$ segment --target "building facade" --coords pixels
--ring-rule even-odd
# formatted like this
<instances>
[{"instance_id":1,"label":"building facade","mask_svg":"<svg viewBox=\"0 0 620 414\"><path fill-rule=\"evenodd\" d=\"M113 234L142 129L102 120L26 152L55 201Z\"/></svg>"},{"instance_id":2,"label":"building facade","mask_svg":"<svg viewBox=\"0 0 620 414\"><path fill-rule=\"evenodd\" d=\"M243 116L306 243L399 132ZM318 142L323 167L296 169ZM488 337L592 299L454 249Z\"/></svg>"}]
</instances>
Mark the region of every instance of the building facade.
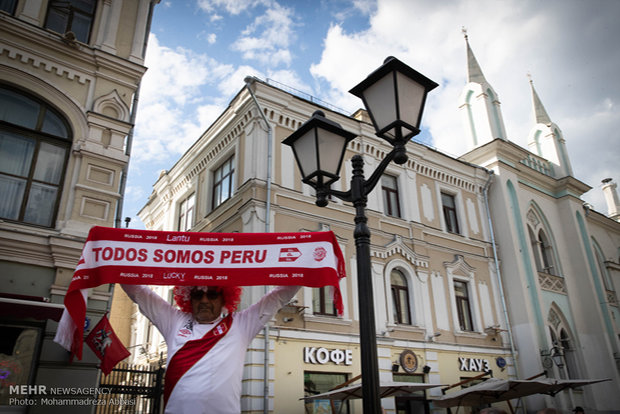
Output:
<instances>
[{"instance_id":1,"label":"building facade","mask_svg":"<svg viewBox=\"0 0 620 414\"><path fill-rule=\"evenodd\" d=\"M618 220L619 205L615 182L611 179L603 179L603 186L608 206L608 216L593 210L579 198L592 188L574 177L566 146L571 143L551 119L531 81L534 123L528 138L528 149L523 148L510 141L499 126L503 125L499 99L483 75L468 43L468 81L461 98L461 106L469 133L471 150L460 158L495 172L489 199L501 264L500 269L515 345L519 352L517 371L520 378L528 378L546 369L549 377L569 379L585 378L596 379L608 378L612 381L561 393L557 398L539 396L527 398L528 410L552 406L569 413L574 406L583 406L587 413L620 413L620 317L617 292L620 287L620 224ZM552 362L555 354L560 355L559 364Z\"/></svg>"},{"instance_id":2,"label":"building facade","mask_svg":"<svg viewBox=\"0 0 620 414\"><path fill-rule=\"evenodd\" d=\"M320 401L305 406L302 397L326 390L360 375L359 312L353 231L355 211L351 204L332 199L327 208L316 207L313 190L301 182L291 149L280 143L320 108L327 113L327 117L359 136L349 144L340 181L333 185L345 191L352 174L348 161L354 154L363 154L368 175L390 149L376 135L363 110L349 117L250 77L226 110L169 171L162 172L139 216L148 229L211 232L290 232L332 230L336 235L346 260L347 277L340 282L346 308L342 317L336 315L329 289L302 288L294 300L277 314L266 332L258 335L247 355L242 397L243 412L263 412L266 403L270 413L320 412L328 402ZM491 175L487 170L447 156L413 141L407 146L409 161L402 166L390 165L375 190L369 195L368 214L371 233L371 253L380 376L384 380L453 384L491 369L496 378L514 377L514 359L501 299L497 262L492 248L485 196ZM150 361L165 353L164 341L142 316L136 313L132 339L135 361ZM432 412L432 399L442 395L437 389L409 398L383 400L387 412ZM266 287L246 287L242 303L245 307L262 296ZM347 412L361 412L360 402L352 402ZM170 288L155 287L163 297L170 299Z\"/></svg>"},{"instance_id":3,"label":"building facade","mask_svg":"<svg viewBox=\"0 0 620 414\"><path fill-rule=\"evenodd\" d=\"M471 149L457 160L416 142L408 143L408 163L389 166L376 189L370 194L368 207L380 379L454 384L491 369L495 377L524 379L545 373L547 377L605 379L610 381L549 396L533 396L513 403L520 412L535 412L542 407L554 407L566 413L579 404L589 413L618 413L620 315L616 291L620 284L620 204L614 179L604 179L602 187L608 203L607 216L588 207L579 197L592 188L574 177L561 129L551 121L532 83L534 122L526 149L509 140L504 124L498 95L486 79L467 40L467 78L460 104ZM328 290L303 288L292 302L279 312L266 331L257 337L247 355L242 399L245 412L328 412L327 400L305 405L300 398L333 388L360 375L355 247L352 235L354 211L350 204L333 199L326 208L315 207L313 190L302 183L289 147L280 144L318 109L359 137L350 143L344 160L362 153L368 175L390 149L377 139L364 110L349 117L261 81L250 78L226 110L169 171L162 172L140 216L148 229L215 232L310 231L333 230L347 259L347 278L341 282L346 306L343 318L336 316ZM162 337L136 312L131 335L136 361L151 361L166 355ZM387 412L445 412L431 404L442 393L436 388L413 398L382 400ZM265 293L264 287L245 288L243 303L246 307ZM346 191L352 172L347 160L335 189ZM361 412L361 404L352 401L343 412ZM156 287L161 295L171 300L170 288Z\"/></svg>"},{"instance_id":4,"label":"building facade","mask_svg":"<svg viewBox=\"0 0 620 414\"><path fill-rule=\"evenodd\" d=\"M99 379L98 361L88 348L83 360L69 363L69 353L52 341L62 309L62 303L89 229L95 225L113 227L119 223L127 164L129 160L136 96L144 70L144 55L152 11L158 0L119 1L115 0L58 1L54 0L10 0L0 2L0 195L0 335L1 339L0 360L3 374L0 380L0 405L6 405L11 397L20 401L11 404L14 412L54 412L54 408L40 405L28 406L19 402L40 398L40 388L96 387ZM87 317L91 323L84 328L86 335L109 307L112 292L107 285L89 292ZM71 407L71 412L92 412L93 406ZM26 392L12 392L10 386L37 386L25 388ZM58 412L66 412L66 407L57 407ZM87 394L71 398L93 397Z\"/></svg>"}]
</instances>

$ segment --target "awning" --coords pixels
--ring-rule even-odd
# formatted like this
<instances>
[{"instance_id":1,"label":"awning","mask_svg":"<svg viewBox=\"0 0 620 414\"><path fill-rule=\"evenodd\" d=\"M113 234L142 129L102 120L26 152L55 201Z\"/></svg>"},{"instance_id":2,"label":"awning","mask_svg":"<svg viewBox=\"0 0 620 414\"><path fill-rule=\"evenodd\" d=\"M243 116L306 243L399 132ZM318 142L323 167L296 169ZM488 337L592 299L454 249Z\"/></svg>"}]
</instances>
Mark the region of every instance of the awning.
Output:
<instances>
[{"instance_id":1,"label":"awning","mask_svg":"<svg viewBox=\"0 0 620 414\"><path fill-rule=\"evenodd\" d=\"M491 378L485 381L464 389L449 393L434 401L435 407L476 406L514 399L536 394L546 394L552 396L566 389L579 387L600 382L609 381L612 379L571 379L571 380L547 378L528 380L510 380Z\"/></svg>"},{"instance_id":2,"label":"awning","mask_svg":"<svg viewBox=\"0 0 620 414\"><path fill-rule=\"evenodd\" d=\"M384 398L398 396L410 396L419 391L437 387L445 386L446 384L413 383L411 382L383 382L380 386L380 398ZM307 401L326 399L331 400L340 400L345 401L351 399L357 399L362 398L362 385L361 384L352 385L315 395L300 398Z\"/></svg>"},{"instance_id":3,"label":"awning","mask_svg":"<svg viewBox=\"0 0 620 414\"><path fill-rule=\"evenodd\" d=\"M14 318L33 318L39 320L45 320L50 319L56 321L60 320L64 308L64 304L59 304L44 302L42 297L38 300L20 299L12 297L4 297L0 296L0 316ZM10 295L14 297L19 295Z\"/></svg>"}]
</instances>

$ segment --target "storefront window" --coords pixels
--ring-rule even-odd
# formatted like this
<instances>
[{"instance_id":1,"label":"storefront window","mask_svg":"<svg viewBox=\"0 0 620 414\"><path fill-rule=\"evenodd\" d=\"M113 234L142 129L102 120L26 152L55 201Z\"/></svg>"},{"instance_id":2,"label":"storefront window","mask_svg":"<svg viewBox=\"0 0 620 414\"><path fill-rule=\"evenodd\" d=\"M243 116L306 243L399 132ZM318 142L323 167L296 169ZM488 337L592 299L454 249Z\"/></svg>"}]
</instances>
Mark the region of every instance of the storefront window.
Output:
<instances>
[{"instance_id":1,"label":"storefront window","mask_svg":"<svg viewBox=\"0 0 620 414\"><path fill-rule=\"evenodd\" d=\"M30 385L31 370L38 346L40 330L32 327L28 327L2 324L0 327L0 405L8 405L10 398L14 398L27 397L24 395L11 395L10 390L10 386L23 385Z\"/></svg>"},{"instance_id":2,"label":"storefront window","mask_svg":"<svg viewBox=\"0 0 620 414\"><path fill-rule=\"evenodd\" d=\"M323 393L331 390L347 381L347 374L336 373L310 372L305 371L304 374L304 393L306 397ZM335 413L349 414L349 406L347 401L341 408L342 401L325 399L306 401L305 406L305 414L337 414Z\"/></svg>"},{"instance_id":3,"label":"storefront window","mask_svg":"<svg viewBox=\"0 0 620 414\"><path fill-rule=\"evenodd\" d=\"M429 414L429 404L426 398L425 391L417 391L406 397L395 397L396 409L396 414ZM393 382L400 382L424 383L424 375L418 374L403 374L393 373Z\"/></svg>"}]
</instances>

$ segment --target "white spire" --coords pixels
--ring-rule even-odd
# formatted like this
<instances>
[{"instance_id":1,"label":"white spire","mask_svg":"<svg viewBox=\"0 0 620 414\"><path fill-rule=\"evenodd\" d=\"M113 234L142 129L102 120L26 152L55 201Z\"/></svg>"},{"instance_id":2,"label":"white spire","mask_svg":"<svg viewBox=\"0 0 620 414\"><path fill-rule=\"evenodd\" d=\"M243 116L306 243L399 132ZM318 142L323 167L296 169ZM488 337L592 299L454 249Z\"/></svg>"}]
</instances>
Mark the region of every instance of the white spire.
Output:
<instances>
[{"instance_id":1,"label":"white spire","mask_svg":"<svg viewBox=\"0 0 620 414\"><path fill-rule=\"evenodd\" d=\"M461 111L465 125L466 132L469 137L469 150L483 145L496 139L506 139L505 129L503 119L501 112L501 105L497 94L486 79L478 62L470 46L468 38L467 32L463 27L463 32L466 42L467 64L467 82L461 95L459 107Z\"/></svg>"},{"instance_id":2,"label":"white spire","mask_svg":"<svg viewBox=\"0 0 620 414\"><path fill-rule=\"evenodd\" d=\"M540 98L534 87L531 76L528 74L529 81L532 93L533 111L535 120L535 124L530 133L528 139L528 149L535 154L548 160L553 166L553 175L557 178L568 176L573 174L571 165L566 148L564 137L559 127L552 121L544 107Z\"/></svg>"}]
</instances>

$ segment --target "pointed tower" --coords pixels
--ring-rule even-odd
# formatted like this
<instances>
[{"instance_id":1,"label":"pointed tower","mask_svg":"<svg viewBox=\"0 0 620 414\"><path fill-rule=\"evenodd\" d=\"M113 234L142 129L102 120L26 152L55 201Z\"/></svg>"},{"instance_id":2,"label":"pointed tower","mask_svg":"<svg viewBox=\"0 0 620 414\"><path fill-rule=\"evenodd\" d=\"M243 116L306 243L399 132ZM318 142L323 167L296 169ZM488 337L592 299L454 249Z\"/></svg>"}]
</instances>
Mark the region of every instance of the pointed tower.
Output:
<instances>
[{"instance_id":1,"label":"pointed tower","mask_svg":"<svg viewBox=\"0 0 620 414\"><path fill-rule=\"evenodd\" d=\"M561 131L557 125L552 122L543 105L533 85L533 82L530 76L530 83L532 94L535 125L530 132L528 138L528 147L531 152L547 160L552 163L555 177L558 178L573 175L572 168L566 149L565 142Z\"/></svg>"},{"instance_id":2,"label":"pointed tower","mask_svg":"<svg viewBox=\"0 0 620 414\"><path fill-rule=\"evenodd\" d=\"M467 82L461 95L459 108L462 113L467 134L469 138L469 142L468 149L470 150L485 144L497 138L506 139L505 129L498 95L487 81L470 47L467 34L465 29L463 29L467 51Z\"/></svg>"}]
</instances>

